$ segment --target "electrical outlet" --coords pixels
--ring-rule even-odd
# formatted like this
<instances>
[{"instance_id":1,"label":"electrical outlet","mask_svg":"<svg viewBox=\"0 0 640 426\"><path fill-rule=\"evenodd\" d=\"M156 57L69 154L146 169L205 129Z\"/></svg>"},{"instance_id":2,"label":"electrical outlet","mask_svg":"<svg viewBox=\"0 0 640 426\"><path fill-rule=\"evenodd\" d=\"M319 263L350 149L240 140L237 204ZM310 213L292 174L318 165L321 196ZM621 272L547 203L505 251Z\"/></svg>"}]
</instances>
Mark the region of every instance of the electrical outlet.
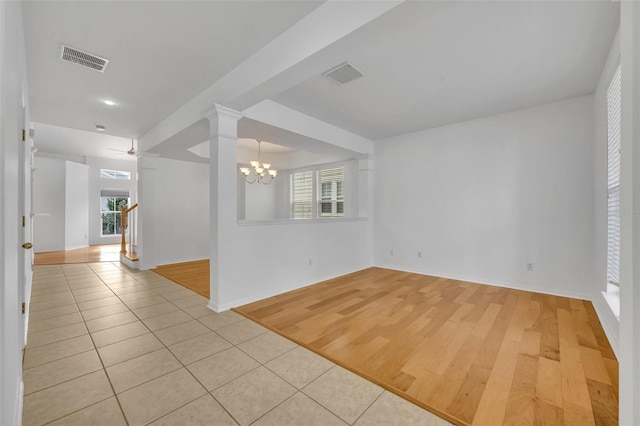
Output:
<instances>
[{"instance_id":1,"label":"electrical outlet","mask_svg":"<svg viewBox=\"0 0 640 426\"><path fill-rule=\"evenodd\" d=\"M533 263L527 263L526 266L527 271L533 271Z\"/></svg>"},{"instance_id":2,"label":"electrical outlet","mask_svg":"<svg viewBox=\"0 0 640 426\"><path fill-rule=\"evenodd\" d=\"M417 257L420 258L422 258L422 252L420 251L417 252Z\"/></svg>"},{"instance_id":3,"label":"electrical outlet","mask_svg":"<svg viewBox=\"0 0 640 426\"><path fill-rule=\"evenodd\" d=\"M390 256L394 256L394 251L395 250L391 249L389 251Z\"/></svg>"}]
</instances>

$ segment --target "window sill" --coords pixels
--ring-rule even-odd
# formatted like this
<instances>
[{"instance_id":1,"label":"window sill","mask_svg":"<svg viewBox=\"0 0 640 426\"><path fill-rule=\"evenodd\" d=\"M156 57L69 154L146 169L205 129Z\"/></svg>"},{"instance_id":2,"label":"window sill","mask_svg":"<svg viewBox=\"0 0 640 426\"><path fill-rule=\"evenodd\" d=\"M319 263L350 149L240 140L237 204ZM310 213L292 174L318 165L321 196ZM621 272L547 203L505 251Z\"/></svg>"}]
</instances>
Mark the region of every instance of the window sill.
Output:
<instances>
[{"instance_id":1,"label":"window sill","mask_svg":"<svg viewBox=\"0 0 640 426\"><path fill-rule=\"evenodd\" d=\"M365 217L360 218L336 218L314 219L278 219L256 220L238 220L238 226L251 226L274 225L289 225L293 224L298 225L309 224L326 223L365 222L369 219Z\"/></svg>"},{"instance_id":2,"label":"window sill","mask_svg":"<svg viewBox=\"0 0 640 426\"><path fill-rule=\"evenodd\" d=\"M620 291L619 287L608 283L607 287L607 291L602 292L604 298L618 321L620 320Z\"/></svg>"}]
</instances>

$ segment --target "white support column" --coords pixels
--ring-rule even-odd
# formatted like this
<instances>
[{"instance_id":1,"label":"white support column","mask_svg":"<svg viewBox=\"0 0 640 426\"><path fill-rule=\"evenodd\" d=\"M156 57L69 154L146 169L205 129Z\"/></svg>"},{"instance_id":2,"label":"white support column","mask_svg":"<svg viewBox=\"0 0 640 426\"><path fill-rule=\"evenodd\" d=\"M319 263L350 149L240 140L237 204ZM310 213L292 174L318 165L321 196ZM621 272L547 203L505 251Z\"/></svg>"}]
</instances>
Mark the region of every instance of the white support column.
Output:
<instances>
[{"instance_id":1,"label":"white support column","mask_svg":"<svg viewBox=\"0 0 640 426\"><path fill-rule=\"evenodd\" d=\"M156 256L155 251L157 230L155 224L156 207L162 205L157 200L157 179L156 172L157 168L158 154L142 153L138 158L138 177L137 188L138 198L137 229L138 245L137 252L139 260L139 269L143 270L152 268L156 266Z\"/></svg>"},{"instance_id":2,"label":"white support column","mask_svg":"<svg viewBox=\"0 0 640 426\"><path fill-rule=\"evenodd\" d=\"M620 410L619 425L640 425L640 366L637 362L640 358L640 118L640 3L633 1L622 1L620 31L621 55L622 118L621 125L621 182L620 186L621 220L620 308L620 390Z\"/></svg>"},{"instance_id":3,"label":"white support column","mask_svg":"<svg viewBox=\"0 0 640 426\"><path fill-rule=\"evenodd\" d=\"M202 113L210 121L210 274L210 298L209 307L218 313L224 304L225 286L232 284L229 280L232 275L227 271L232 265L233 250L235 231L237 224L237 122L242 117L241 113L216 104Z\"/></svg>"}]
</instances>

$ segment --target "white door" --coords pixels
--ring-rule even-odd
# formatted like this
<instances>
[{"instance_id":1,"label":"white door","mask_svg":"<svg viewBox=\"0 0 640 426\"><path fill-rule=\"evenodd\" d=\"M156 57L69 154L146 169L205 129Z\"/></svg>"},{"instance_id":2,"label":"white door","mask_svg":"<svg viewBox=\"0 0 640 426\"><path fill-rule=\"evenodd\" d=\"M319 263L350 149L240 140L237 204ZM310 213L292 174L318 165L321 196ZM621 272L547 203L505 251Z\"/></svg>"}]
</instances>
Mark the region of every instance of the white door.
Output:
<instances>
[{"instance_id":1,"label":"white door","mask_svg":"<svg viewBox=\"0 0 640 426\"><path fill-rule=\"evenodd\" d=\"M32 243L32 233L31 190L32 184L31 185L33 157L33 141L31 136L28 110L26 107L26 88L23 86L22 113L21 121L24 130L18 147L19 157L19 190L18 194L21 219L21 234L23 249L19 256L19 263L18 267L19 275L19 292L25 311L21 325L24 338L24 344L26 345L28 322L28 311L31 288L33 269L33 248L28 248Z\"/></svg>"}]
</instances>

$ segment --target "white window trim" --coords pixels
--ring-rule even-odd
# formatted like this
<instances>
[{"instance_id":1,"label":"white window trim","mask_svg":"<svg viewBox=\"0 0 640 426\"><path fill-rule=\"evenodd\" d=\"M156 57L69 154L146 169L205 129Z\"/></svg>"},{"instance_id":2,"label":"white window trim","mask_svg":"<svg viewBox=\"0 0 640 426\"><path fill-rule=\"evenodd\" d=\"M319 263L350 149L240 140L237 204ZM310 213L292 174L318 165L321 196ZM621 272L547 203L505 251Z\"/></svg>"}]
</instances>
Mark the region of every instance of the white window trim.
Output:
<instances>
[{"instance_id":1,"label":"white window trim","mask_svg":"<svg viewBox=\"0 0 640 426\"><path fill-rule=\"evenodd\" d=\"M104 169L100 168L100 178L102 179L125 180L131 180L131 175L133 174L129 171L124 170ZM116 174L122 174L122 177L116 177ZM113 176L108 176L109 172L113 173Z\"/></svg>"}]
</instances>

